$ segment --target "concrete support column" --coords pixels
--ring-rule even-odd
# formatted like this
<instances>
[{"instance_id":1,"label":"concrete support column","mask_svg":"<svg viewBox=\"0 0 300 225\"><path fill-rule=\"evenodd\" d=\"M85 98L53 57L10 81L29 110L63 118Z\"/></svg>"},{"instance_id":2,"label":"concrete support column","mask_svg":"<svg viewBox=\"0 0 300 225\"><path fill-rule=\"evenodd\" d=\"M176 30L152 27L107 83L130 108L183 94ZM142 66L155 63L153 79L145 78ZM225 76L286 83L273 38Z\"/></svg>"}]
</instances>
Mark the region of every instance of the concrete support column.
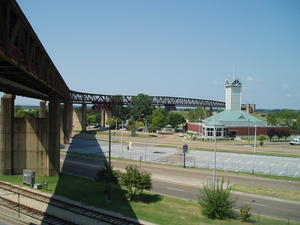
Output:
<instances>
[{"instance_id":1,"label":"concrete support column","mask_svg":"<svg viewBox=\"0 0 300 225\"><path fill-rule=\"evenodd\" d=\"M86 131L87 117L87 107L86 103L83 103L82 106L82 116L81 123L82 131Z\"/></svg>"},{"instance_id":2,"label":"concrete support column","mask_svg":"<svg viewBox=\"0 0 300 225\"><path fill-rule=\"evenodd\" d=\"M105 117L105 110L101 110L101 127L105 127L105 120L106 122Z\"/></svg>"},{"instance_id":3,"label":"concrete support column","mask_svg":"<svg viewBox=\"0 0 300 225\"><path fill-rule=\"evenodd\" d=\"M46 118L46 101L42 100L41 102L40 100L39 111L39 118Z\"/></svg>"},{"instance_id":4,"label":"concrete support column","mask_svg":"<svg viewBox=\"0 0 300 225\"><path fill-rule=\"evenodd\" d=\"M69 144L72 131L72 127L73 121L72 123L73 114L72 116L73 110L73 106L72 102L64 102L63 122L63 126L64 140L64 144Z\"/></svg>"},{"instance_id":5,"label":"concrete support column","mask_svg":"<svg viewBox=\"0 0 300 225\"><path fill-rule=\"evenodd\" d=\"M108 119L110 119L112 117L112 113L111 110L105 110L105 119L104 123L105 125L103 125L108 127L107 123L106 125Z\"/></svg>"},{"instance_id":6,"label":"concrete support column","mask_svg":"<svg viewBox=\"0 0 300 225\"><path fill-rule=\"evenodd\" d=\"M53 95L49 102L49 111L48 118L49 116L48 123L49 121L48 128L49 126L48 141L48 149L49 165L48 167L50 176L54 176L58 175L60 167L60 101L58 97Z\"/></svg>"},{"instance_id":7,"label":"concrete support column","mask_svg":"<svg viewBox=\"0 0 300 225\"><path fill-rule=\"evenodd\" d=\"M213 110L211 105L209 108L209 116L212 116L213 114Z\"/></svg>"},{"instance_id":8,"label":"concrete support column","mask_svg":"<svg viewBox=\"0 0 300 225\"><path fill-rule=\"evenodd\" d=\"M5 94L1 99L0 125L0 175L9 175L13 173L13 137L14 131L13 133L14 125L14 104L15 96L10 94Z\"/></svg>"}]
</instances>

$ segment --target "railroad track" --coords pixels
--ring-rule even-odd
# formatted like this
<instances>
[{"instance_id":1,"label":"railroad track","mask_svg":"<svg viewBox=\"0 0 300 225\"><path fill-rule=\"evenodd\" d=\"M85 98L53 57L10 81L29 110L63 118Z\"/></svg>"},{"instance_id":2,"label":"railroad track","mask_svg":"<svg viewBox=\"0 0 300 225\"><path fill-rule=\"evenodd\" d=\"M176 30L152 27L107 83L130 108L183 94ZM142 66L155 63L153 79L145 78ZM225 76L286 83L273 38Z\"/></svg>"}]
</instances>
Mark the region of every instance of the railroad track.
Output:
<instances>
[{"instance_id":1,"label":"railroad track","mask_svg":"<svg viewBox=\"0 0 300 225\"><path fill-rule=\"evenodd\" d=\"M77 214L83 216L87 217L105 224L122 225L141 225L140 223L127 219L118 217L108 214L91 209L80 206L58 199L54 197L51 198L44 195L21 188L2 182L0 182L0 188L6 191L33 199L37 201L45 203L53 206L54 207L69 211ZM61 222L57 222L55 223L48 223L51 224L65 224ZM2 205L2 200L0 200L0 204ZM5 205L7 203L4 203L4 207ZM70 222L67 224L71 224ZM14 203L17 204L19 203Z\"/></svg>"},{"instance_id":2,"label":"railroad track","mask_svg":"<svg viewBox=\"0 0 300 225\"><path fill-rule=\"evenodd\" d=\"M72 223L63 219L57 217L53 215L40 211L30 207L26 206L22 204L19 204L13 201L0 197L0 205L15 211L33 218L44 222L48 224L67 225L72 225L75 223Z\"/></svg>"}]
</instances>

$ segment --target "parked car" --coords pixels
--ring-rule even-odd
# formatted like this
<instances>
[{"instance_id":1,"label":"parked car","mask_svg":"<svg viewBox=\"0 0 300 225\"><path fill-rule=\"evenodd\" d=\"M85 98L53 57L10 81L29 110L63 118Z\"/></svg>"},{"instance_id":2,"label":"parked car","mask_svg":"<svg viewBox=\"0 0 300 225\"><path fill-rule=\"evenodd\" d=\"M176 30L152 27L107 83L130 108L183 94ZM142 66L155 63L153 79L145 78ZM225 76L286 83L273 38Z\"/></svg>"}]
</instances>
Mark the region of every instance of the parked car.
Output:
<instances>
[{"instance_id":1,"label":"parked car","mask_svg":"<svg viewBox=\"0 0 300 225\"><path fill-rule=\"evenodd\" d=\"M291 142L290 140L290 145L300 145L300 138L294 138Z\"/></svg>"}]
</instances>

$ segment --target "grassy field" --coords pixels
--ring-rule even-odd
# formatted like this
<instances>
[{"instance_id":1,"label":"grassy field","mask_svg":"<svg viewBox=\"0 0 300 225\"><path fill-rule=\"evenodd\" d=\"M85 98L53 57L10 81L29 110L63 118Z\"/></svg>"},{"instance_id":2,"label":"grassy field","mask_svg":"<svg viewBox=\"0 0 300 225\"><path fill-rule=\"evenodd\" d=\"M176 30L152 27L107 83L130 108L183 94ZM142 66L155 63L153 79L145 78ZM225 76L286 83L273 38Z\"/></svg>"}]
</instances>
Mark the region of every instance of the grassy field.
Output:
<instances>
[{"instance_id":1,"label":"grassy field","mask_svg":"<svg viewBox=\"0 0 300 225\"><path fill-rule=\"evenodd\" d=\"M251 220L251 223L247 223L241 222L238 218L225 220L211 220L202 215L200 205L194 202L181 200L147 192L140 196L139 200L131 202L127 200L125 193L119 185L112 185L112 203L107 203L107 196L105 192L105 183L86 179L79 177L67 175L62 175L59 177L37 177L37 182L47 181L49 182L48 191L42 190L45 192L52 193L63 196L73 200L81 202L85 204L94 206L119 213L134 218L142 219L154 223L165 225L180 225L184 224L195 225L203 224L230 225L242 225L258 224L258 217L254 215ZM287 221L277 220L260 216L259 224L264 225L276 225L287 224ZM0 176L0 180L10 182L16 184L21 185L22 177L20 176ZM296 225L300 223L288 223Z\"/></svg>"},{"instance_id":2,"label":"grassy field","mask_svg":"<svg viewBox=\"0 0 300 225\"><path fill-rule=\"evenodd\" d=\"M250 186L242 185L236 185L236 184L232 186L232 190L242 192L260 195L273 197L280 198L288 200L295 200L300 201L300 189L297 193L297 191L290 191L267 188Z\"/></svg>"}]
</instances>

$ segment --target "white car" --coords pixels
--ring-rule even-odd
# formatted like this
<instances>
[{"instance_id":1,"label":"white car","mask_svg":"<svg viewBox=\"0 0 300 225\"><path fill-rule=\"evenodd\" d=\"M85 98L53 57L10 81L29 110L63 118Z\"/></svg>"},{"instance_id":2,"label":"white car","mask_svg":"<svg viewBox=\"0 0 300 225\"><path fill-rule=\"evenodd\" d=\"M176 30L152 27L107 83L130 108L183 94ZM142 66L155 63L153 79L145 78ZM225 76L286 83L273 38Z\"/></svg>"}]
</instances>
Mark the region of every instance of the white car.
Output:
<instances>
[{"instance_id":1,"label":"white car","mask_svg":"<svg viewBox=\"0 0 300 225\"><path fill-rule=\"evenodd\" d=\"M291 142L290 140L290 145L300 145L300 138L294 138Z\"/></svg>"},{"instance_id":2,"label":"white car","mask_svg":"<svg viewBox=\"0 0 300 225\"><path fill-rule=\"evenodd\" d=\"M178 133L179 138L180 137L184 137L184 134L182 133Z\"/></svg>"}]
</instances>

